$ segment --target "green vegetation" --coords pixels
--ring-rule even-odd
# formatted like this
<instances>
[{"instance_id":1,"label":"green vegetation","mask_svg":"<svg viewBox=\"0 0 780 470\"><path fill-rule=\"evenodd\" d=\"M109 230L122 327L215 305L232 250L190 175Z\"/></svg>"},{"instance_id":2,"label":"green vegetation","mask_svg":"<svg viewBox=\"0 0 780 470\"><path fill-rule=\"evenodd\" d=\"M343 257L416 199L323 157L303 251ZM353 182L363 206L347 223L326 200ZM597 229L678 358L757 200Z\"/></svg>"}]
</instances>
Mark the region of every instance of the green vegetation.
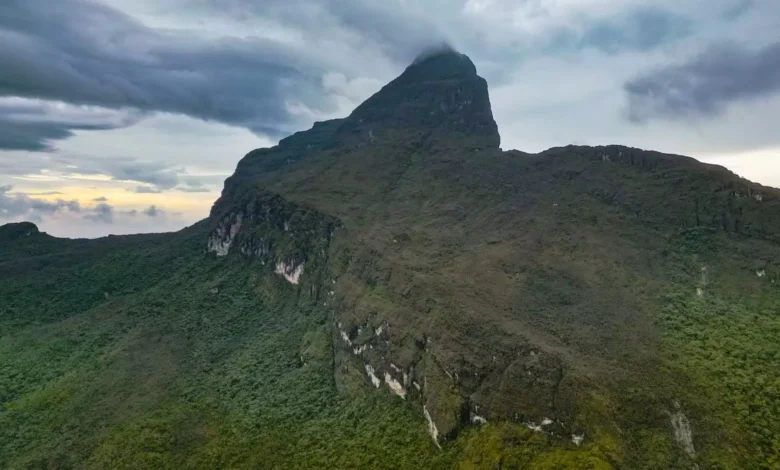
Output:
<instances>
[{"instance_id":1,"label":"green vegetation","mask_svg":"<svg viewBox=\"0 0 780 470\"><path fill-rule=\"evenodd\" d=\"M297 302L295 291L261 265L214 259L199 253L185 255L188 247L159 235L123 252L126 258L148 256L150 273L166 264L166 279L146 289L138 286L142 279L130 277L118 289L134 293L112 293L94 303L93 291L80 282L73 282L65 265L2 284L3 299L15 296L14 309L21 309L26 302L28 317L52 318L51 305L42 305L33 293L17 289L25 278L31 285L43 275L73 301L72 311L64 303L58 304L61 319L17 328L0 339L0 394L2 405L0 416L0 466L4 468L69 467L108 468L214 468L227 467L308 468L319 466L345 468L413 466L423 461L433 464L442 459L426 435L422 417L396 398L366 393L348 398L339 396L333 383L330 333L326 311ZM112 255L108 259L92 260L91 275L107 279L114 268ZM170 260L150 255L170 249L180 256L177 267L170 267ZM201 242L204 234L196 230L190 238Z\"/></svg>"},{"instance_id":2,"label":"green vegetation","mask_svg":"<svg viewBox=\"0 0 780 470\"><path fill-rule=\"evenodd\" d=\"M27 260L46 267L14 276L13 281L0 284L4 304L27 312L25 325L20 321L0 339L0 466L7 468L489 468L500 461L504 468L610 468L594 443L580 449L543 435L535 435L522 425L503 424L474 428L439 451L427 435L425 422L415 404L360 386L347 397L336 392L328 311L300 301L294 289L264 266L232 258L218 260L192 249L206 234L197 226L175 238L165 235L140 238L131 245L84 258L109 240L70 243L42 236L17 242L18 249L37 253ZM144 261L151 277L159 268L166 276L150 286L149 278L130 276L116 278L107 297L83 278L111 279L120 252L131 269L134 257ZM43 278L59 288L58 304L41 303L33 289ZM81 260L84 276L72 276L74 260ZM23 257L6 263L16 265Z\"/></svg>"},{"instance_id":3,"label":"green vegetation","mask_svg":"<svg viewBox=\"0 0 780 470\"><path fill-rule=\"evenodd\" d=\"M705 439L707 429L715 428L724 429L719 438L727 440L705 450L706 458L725 468L739 467L740 458L756 462L755 468L780 469L780 341L780 285L776 285L777 267L759 260L773 258L774 247L709 231L696 230L684 233L682 257L678 259L697 280L701 295L692 293L690 288L670 291L665 298L660 320L664 328L667 360L695 382L689 389L698 393L688 398L708 412L701 425Z\"/></svg>"}]
</instances>

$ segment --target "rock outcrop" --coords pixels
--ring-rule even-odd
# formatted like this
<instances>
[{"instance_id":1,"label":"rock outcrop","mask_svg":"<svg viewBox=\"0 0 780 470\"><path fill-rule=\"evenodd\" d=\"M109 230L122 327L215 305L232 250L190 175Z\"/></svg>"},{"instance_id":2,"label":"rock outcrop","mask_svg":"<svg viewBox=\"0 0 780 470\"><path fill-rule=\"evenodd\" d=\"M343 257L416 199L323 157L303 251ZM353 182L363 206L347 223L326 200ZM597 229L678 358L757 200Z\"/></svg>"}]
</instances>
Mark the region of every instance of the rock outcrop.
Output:
<instances>
[{"instance_id":1,"label":"rock outcrop","mask_svg":"<svg viewBox=\"0 0 780 470\"><path fill-rule=\"evenodd\" d=\"M21 222L17 223L11 223L0 226L0 240L14 240L33 236L40 233L38 227L34 224L30 222Z\"/></svg>"},{"instance_id":2,"label":"rock outcrop","mask_svg":"<svg viewBox=\"0 0 780 470\"><path fill-rule=\"evenodd\" d=\"M333 235L340 225L338 220L312 209L288 201L278 195L267 193L255 188L248 188L237 185L216 204L212 214L212 228L206 244L207 250L221 257L233 254L273 268L274 272L292 284L299 285L304 277L308 277L311 291L318 294L324 282L322 278L329 254L329 246Z\"/></svg>"},{"instance_id":3,"label":"rock outcrop","mask_svg":"<svg viewBox=\"0 0 780 470\"><path fill-rule=\"evenodd\" d=\"M462 150L465 143L467 149L499 148L500 138L497 127L492 115L487 83L483 78L477 75L476 67L467 56L448 49L438 51L422 55L399 76L358 107L336 130L335 137L342 144L359 142L370 143L382 140L416 137L423 140L425 144L434 148L457 148Z\"/></svg>"}]
</instances>

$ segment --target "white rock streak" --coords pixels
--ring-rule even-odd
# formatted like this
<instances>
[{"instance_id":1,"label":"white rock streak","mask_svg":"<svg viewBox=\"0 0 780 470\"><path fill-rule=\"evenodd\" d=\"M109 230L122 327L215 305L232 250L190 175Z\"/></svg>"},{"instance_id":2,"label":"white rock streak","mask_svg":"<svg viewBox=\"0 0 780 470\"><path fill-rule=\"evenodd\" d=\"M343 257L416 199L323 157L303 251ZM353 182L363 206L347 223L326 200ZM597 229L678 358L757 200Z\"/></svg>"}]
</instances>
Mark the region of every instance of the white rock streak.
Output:
<instances>
[{"instance_id":1,"label":"white rock streak","mask_svg":"<svg viewBox=\"0 0 780 470\"><path fill-rule=\"evenodd\" d=\"M275 271L276 273L284 276L287 281L293 284L298 284L300 276L303 272L304 266L304 262L296 266L292 263L288 264L284 261L280 261L276 264Z\"/></svg>"},{"instance_id":2,"label":"white rock streak","mask_svg":"<svg viewBox=\"0 0 780 470\"><path fill-rule=\"evenodd\" d=\"M484 417L474 414L473 414L471 418L472 423L477 424L483 424L487 423L487 421Z\"/></svg>"},{"instance_id":3,"label":"white rock streak","mask_svg":"<svg viewBox=\"0 0 780 470\"><path fill-rule=\"evenodd\" d=\"M375 372L373 368L370 364L365 364L365 369L372 383L376 388L380 388L381 381L375 374Z\"/></svg>"},{"instance_id":4,"label":"white rock streak","mask_svg":"<svg viewBox=\"0 0 780 470\"><path fill-rule=\"evenodd\" d=\"M235 237L241 228L242 220L242 214L235 215L232 224L228 227L225 220L221 223L210 237L208 241L208 250L216 253L217 256L226 256Z\"/></svg>"},{"instance_id":5,"label":"white rock streak","mask_svg":"<svg viewBox=\"0 0 780 470\"><path fill-rule=\"evenodd\" d=\"M391 376L387 371L384 375L384 380L386 384L387 384L391 391L403 399L405 400L406 392L402 384Z\"/></svg>"},{"instance_id":6,"label":"white rock streak","mask_svg":"<svg viewBox=\"0 0 780 470\"><path fill-rule=\"evenodd\" d=\"M441 447L438 442L438 436L439 432L430 414L425 406L423 407L424 415L428 422L428 431L437 447L441 450Z\"/></svg>"},{"instance_id":7,"label":"white rock streak","mask_svg":"<svg viewBox=\"0 0 780 470\"><path fill-rule=\"evenodd\" d=\"M674 432L675 439L690 458L695 458L696 454L693 443L691 426L689 420L681 411L679 403L675 402L676 411L671 414L671 422Z\"/></svg>"}]
</instances>

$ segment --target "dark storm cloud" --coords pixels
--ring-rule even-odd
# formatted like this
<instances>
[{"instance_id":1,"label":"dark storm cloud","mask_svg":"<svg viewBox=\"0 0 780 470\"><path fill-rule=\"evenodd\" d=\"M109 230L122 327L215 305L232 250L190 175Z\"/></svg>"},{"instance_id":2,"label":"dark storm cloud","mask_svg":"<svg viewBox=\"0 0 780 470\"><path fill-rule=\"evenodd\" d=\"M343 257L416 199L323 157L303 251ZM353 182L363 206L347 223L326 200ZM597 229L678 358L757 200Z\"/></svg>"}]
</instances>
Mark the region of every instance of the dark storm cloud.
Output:
<instances>
[{"instance_id":1,"label":"dark storm cloud","mask_svg":"<svg viewBox=\"0 0 780 470\"><path fill-rule=\"evenodd\" d=\"M86 214L85 214L83 218L94 222L109 223L113 223L114 219L114 207L106 203L99 203Z\"/></svg>"},{"instance_id":2,"label":"dark storm cloud","mask_svg":"<svg viewBox=\"0 0 780 470\"><path fill-rule=\"evenodd\" d=\"M147 216L148 217L157 217L162 215L163 211L153 204L143 211L143 214Z\"/></svg>"},{"instance_id":3,"label":"dark storm cloud","mask_svg":"<svg viewBox=\"0 0 780 470\"><path fill-rule=\"evenodd\" d=\"M420 52L422 47L440 43L446 36L430 17L430 9L426 10L420 5L396 0L379 1L345 0L191 0L190 5L197 5L210 11L224 12L239 20L261 16L298 29L307 34L327 38L339 37L346 42L354 41L356 46L371 43L376 46L390 59L406 65ZM453 4L437 8L439 16L451 18L457 16L462 2L457 1Z\"/></svg>"},{"instance_id":4,"label":"dark storm cloud","mask_svg":"<svg viewBox=\"0 0 780 470\"><path fill-rule=\"evenodd\" d=\"M81 212L81 207L78 201L74 200L68 201L60 199L50 202L32 198L25 194L12 192L13 187L9 185L0 186L0 218L8 219L11 218L22 217L32 220L40 220L43 215L51 215L60 212Z\"/></svg>"},{"instance_id":5,"label":"dark storm cloud","mask_svg":"<svg viewBox=\"0 0 780 470\"><path fill-rule=\"evenodd\" d=\"M33 123L15 122L5 119L0 115L0 149L13 150L42 151L49 150L51 141L67 138L73 135L70 129L57 123Z\"/></svg>"},{"instance_id":6,"label":"dark storm cloud","mask_svg":"<svg viewBox=\"0 0 780 470\"><path fill-rule=\"evenodd\" d=\"M329 106L319 91L322 72L312 52L299 50L268 40L258 38L205 40L191 35L148 28L116 10L82 0L66 0L55 2L40 0L4 0L0 7L0 95L60 101L80 105L91 105L114 109L133 108L146 111L165 111L246 127L258 133L279 136L289 131L296 119L288 111L287 100L302 98L311 109L323 109ZM73 128L62 125L27 124L0 133L0 147L10 149L45 150L50 140L68 137Z\"/></svg>"},{"instance_id":7,"label":"dark storm cloud","mask_svg":"<svg viewBox=\"0 0 780 470\"><path fill-rule=\"evenodd\" d=\"M11 150L42 151L52 150L52 142L73 136L73 131L82 130L108 130L126 126L137 121L127 121L120 125L109 123L88 125L65 121L53 121L47 122L42 120L37 122L28 122L18 121L11 117L2 115L3 110L0 106L0 149ZM2 75L2 68L0 68L0 75Z\"/></svg>"},{"instance_id":8,"label":"dark storm cloud","mask_svg":"<svg viewBox=\"0 0 780 470\"><path fill-rule=\"evenodd\" d=\"M628 118L633 121L639 122L654 118L673 118L717 115L731 102L768 95L780 91L780 41L753 51L734 44L722 44L711 47L687 63L657 70L628 82L624 87L629 99Z\"/></svg>"},{"instance_id":9,"label":"dark storm cloud","mask_svg":"<svg viewBox=\"0 0 780 470\"><path fill-rule=\"evenodd\" d=\"M556 26L541 35L542 43L536 43L516 32L505 32L505 36L497 44L495 33L501 29L484 30L485 26L462 14L466 1L453 1L444 8L435 2L409 2L389 0L381 2L368 2L360 0L193 0L189 4L204 6L211 12L225 12L238 20L260 16L272 18L276 21L323 37L341 34L343 40L350 41L349 35L359 39L359 45L372 43L389 59L402 66L407 64L425 49L442 44L454 44L458 50L483 58L500 61L506 65L541 51L553 54L593 48L612 53L628 50L646 51L671 41L686 37L692 33L693 22L690 18L659 8L639 8L632 11L624 11L596 20L586 19ZM511 16L513 9L534 4L541 18L550 13L542 3L533 0L524 2L508 2L507 16Z\"/></svg>"},{"instance_id":10,"label":"dark storm cloud","mask_svg":"<svg viewBox=\"0 0 780 470\"><path fill-rule=\"evenodd\" d=\"M36 151L47 151L52 149L51 142L72 136L74 131L83 130L108 130L124 127L135 123L143 117L144 113L138 110L114 110L83 106L68 105L61 102L50 102L34 99L4 96L0 98L0 149ZM8 89L9 85L4 83L0 78L0 90ZM2 29L0 29L0 51L4 47L2 43ZM8 73L4 70L0 69L0 77ZM0 95L7 93L0 91Z\"/></svg>"}]
</instances>

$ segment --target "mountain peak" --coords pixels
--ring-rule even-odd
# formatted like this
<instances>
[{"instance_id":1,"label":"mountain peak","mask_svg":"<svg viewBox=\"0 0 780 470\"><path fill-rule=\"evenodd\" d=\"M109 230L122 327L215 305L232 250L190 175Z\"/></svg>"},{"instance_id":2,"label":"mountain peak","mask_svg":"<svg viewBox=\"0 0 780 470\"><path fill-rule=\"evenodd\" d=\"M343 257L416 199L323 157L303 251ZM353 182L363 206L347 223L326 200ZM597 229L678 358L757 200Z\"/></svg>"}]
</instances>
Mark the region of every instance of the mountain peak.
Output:
<instances>
[{"instance_id":1,"label":"mountain peak","mask_svg":"<svg viewBox=\"0 0 780 470\"><path fill-rule=\"evenodd\" d=\"M434 77L449 78L457 76L477 76L477 71L476 67L468 56L460 53L447 45L429 49L419 54L407 68L404 74L418 74L424 79L430 79Z\"/></svg>"},{"instance_id":2,"label":"mountain peak","mask_svg":"<svg viewBox=\"0 0 780 470\"><path fill-rule=\"evenodd\" d=\"M493 118L488 91L487 82L477 74L476 67L468 57L448 47L442 47L425 51L406 68L404 72L359 106L345 121L337 133L341 140L352 138L364 143L380 142L391 134L394 141L403 138L398 131L412 138L425 138L426 144L436 147L455 147L468 149L497 148L500 142L497 126Z\"/></svg>"}]
</instances>

